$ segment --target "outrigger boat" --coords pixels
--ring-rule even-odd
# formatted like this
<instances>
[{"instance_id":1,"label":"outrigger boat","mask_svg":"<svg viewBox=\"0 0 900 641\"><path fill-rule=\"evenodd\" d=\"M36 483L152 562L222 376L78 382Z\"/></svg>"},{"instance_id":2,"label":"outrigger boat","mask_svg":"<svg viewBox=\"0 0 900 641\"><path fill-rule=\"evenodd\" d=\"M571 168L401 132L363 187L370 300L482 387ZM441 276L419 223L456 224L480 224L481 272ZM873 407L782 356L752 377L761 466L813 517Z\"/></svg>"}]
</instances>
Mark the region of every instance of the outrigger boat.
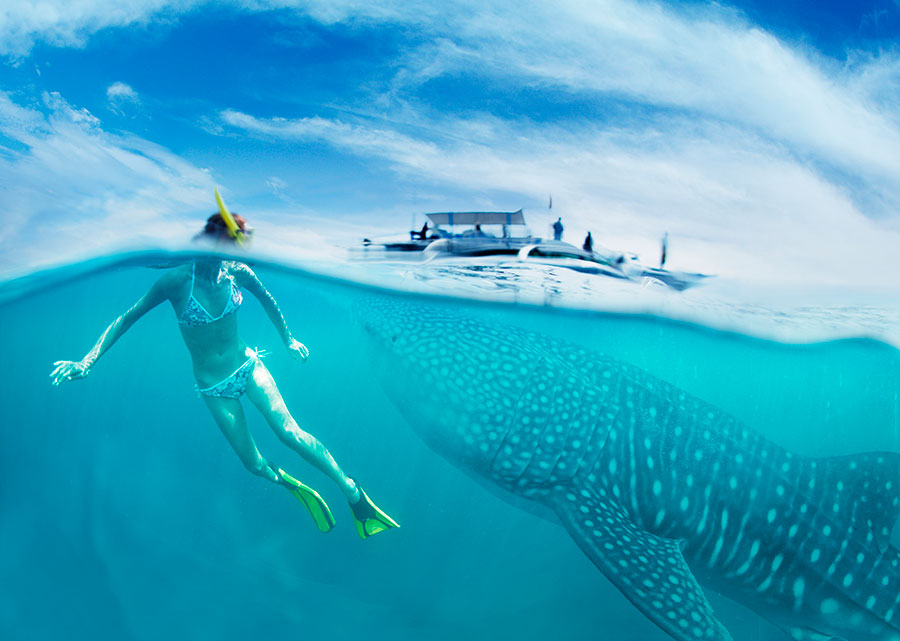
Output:
<instances>
[{"instance_id":1,"label":"outrigger boat","mask_svg":"<svg viewBox=\"0 0 900 641\"><path fill-rule=\"evenodd\" d=\"M526 225L523 210L512 212L438 212L425 214L429 222L420 230L409 231L409 239L377 243L367 238L362 242L366 255L421 252L430 259L441 257L462 257L515 256L518 261L547 263L587 272L625 279L658 281L680 291L692 286L707 276L702 274L679 272L646 267L640 264L636 255L629 252L616 252L599 248L593 251L578 248L566 242L533 236ZM459 226L468 226L464 232L454 231Z\"/></svg>"},{"instance_id":2,"label":"outrigger boat","mask_svg":"<svg viewBox=\"0 0 900 641\"><path fill-rule=\"evenodd\" d=\"M561 257L595 261L603 255L599 252L589 252L567 243L533 236L525 223L523 210L512 212L449 212L427 213L428 224L420 231L409 231L409 239L397 242L374 243L368 239L364 239L364 247L392 252L430 251L462 256L517 255L525 249L526 254L522 256ZM459 226L467 226L466 231L458 232L452 229ZM481 228L486 226L490 231Z\"/></svg>"}]
</instances>

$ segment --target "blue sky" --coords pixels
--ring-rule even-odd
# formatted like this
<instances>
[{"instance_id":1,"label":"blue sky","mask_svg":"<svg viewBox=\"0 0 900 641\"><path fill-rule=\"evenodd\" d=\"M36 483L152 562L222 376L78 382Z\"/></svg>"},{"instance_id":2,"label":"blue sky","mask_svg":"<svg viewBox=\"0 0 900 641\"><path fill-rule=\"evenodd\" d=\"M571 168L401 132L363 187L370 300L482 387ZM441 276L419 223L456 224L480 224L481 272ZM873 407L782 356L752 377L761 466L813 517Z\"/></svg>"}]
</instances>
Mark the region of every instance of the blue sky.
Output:
<instances>
[{"instance_id":1,"label":"blue sky","mask_svg":"<svg viewBox=\"0 0 900 641\"><path fill-rule=\"evenodd\" d=\"M7 273L74 255L107 250L131 241L166 242L187 236L212 209L212 186L219 185L232 208L246 213L261 233L309 251L328 243L349 245L363 236L406 229L413 214L437 210L524 209L535 233L560 214L574 243L590 228L600 245L636 251L652 261L660 234L670 232L672 266L746 278L811 282L896 281L900 232L900 0L833 2L654 3L619 0L540 2L390 2L263 0L56 0L34 5L16 0L0 13L0 201L5 232L0 238L0 270Z\"/></svg>"}]
</instances>

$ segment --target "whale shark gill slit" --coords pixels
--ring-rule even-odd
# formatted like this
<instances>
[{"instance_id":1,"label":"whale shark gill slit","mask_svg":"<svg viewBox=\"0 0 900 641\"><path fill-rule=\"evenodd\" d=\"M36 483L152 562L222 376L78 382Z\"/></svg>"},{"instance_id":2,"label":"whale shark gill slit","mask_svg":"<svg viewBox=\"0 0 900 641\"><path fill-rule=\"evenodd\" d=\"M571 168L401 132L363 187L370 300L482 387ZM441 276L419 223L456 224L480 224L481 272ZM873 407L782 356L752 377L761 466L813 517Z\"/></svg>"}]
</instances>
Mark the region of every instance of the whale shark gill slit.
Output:
<instances>
[{"instance_id":1,"label":"whale shark gill slit","mask_svg":"<svg viewBox=\"0 0 900 641\"><path fill-rule=\"evenodd\" d=\"M510 421L490 468L492 475L499 484L508 486L515 491L528 491L568 481L584 470L593 468L600 456L607 435L617 414L617 408L611 405L602 410L585 380L570 372L561 372L545 359L536 359L523 385L523 391L516 401ZM577 396L582 390L588 390L583 399ZM573 437L572 430L578 430L578 437Z\"/></svg>"}]
</instances>

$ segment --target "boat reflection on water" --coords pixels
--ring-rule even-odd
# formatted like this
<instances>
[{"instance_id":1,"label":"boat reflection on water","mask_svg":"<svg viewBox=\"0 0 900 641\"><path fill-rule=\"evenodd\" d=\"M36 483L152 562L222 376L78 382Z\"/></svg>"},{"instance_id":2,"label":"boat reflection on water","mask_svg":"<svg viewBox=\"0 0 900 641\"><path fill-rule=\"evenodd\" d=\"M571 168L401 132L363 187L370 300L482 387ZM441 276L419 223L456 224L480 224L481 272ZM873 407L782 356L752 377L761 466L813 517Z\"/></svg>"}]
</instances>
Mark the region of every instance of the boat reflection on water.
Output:
<instances>
[{"instance_id":1,"label":"boat reflection on water","mask_svg":"<svg viewBox=\"0 0 900 641\"><path fill-rule=\"evenodd\" d=\"M661 284L679 291L692 287L708 277L704 274L675 271L641 265L636 254L597 247L590 251L560 240L553 240L532 235L525 222L523 210L512 212L441 212L425 214L428 220L421 230L410 230L408 239L377 242L364 238L362 249L354 252L355 257L367 260L395 260L428 262L463 257L510 257L519 262L542 263L620 279L634 280L645 284ZM462 231L456 231L462 226L467 227Z\"/></svg>"}]
</instances>

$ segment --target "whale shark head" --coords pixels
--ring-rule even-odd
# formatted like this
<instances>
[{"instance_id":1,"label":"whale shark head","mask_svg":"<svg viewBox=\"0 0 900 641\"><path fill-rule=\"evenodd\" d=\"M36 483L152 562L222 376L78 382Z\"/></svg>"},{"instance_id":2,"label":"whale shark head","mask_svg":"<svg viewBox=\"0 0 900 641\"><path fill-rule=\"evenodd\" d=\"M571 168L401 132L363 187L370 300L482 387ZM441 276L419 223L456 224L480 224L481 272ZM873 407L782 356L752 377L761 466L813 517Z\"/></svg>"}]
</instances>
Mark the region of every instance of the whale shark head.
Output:
<instances>
[{"instance_id":1,"label":"whale shark head","mask_svg":"<svg viewBox=\"0 0 900 641\"><path fill-rule=\"evenodd\" d=\"M354 306L354 313L357 320L371 340L370 345L384 351L390 352L395 360L408 364L418 361L423 353L428 351L428 345L434 342L433 334L419 317L410 311L416 308L387 297L369 296L358 300Z\"/></svg>"},{"instance_id":2,"label":"whale shark head","mask_svg":"<svg viewBox=\"0 0 900 641\"><path fill-rule=\"evenodd\" d=\"M466 359L476 351L485 351L492 340L472 319L454 309L451 304L443 303L422 304L386 296L370 296L357 301L354 310L357 319L370 339L370 345L389 359L391 373L400 375L405 368L417 371L427 371L439 374L445 382L456 382L466 371Z\"/></svg>"},{"instance_id":3,"label":"whale shark head","mask_svg":"<svg viewBox=\"0 0 900 641\"><path fill-rule=\"evenodd\" d=\"M424 398L442 392L459 379L452 355L459 349L458 333L451 331L455 320L452 315L442 316L429 306L426 314L421 306L387 297L371 296L358 301L354 308L356 318L369 339L370 363L388 393L395 398ZM458 397L452 396L450 402Z\"/></svg>"},{"instance_id":4,"label":"whale shark head","mask_svg":"<svg viewBox=\"0 0 900 641\"><path fill-rule=\"evenodd\" d=\"M516 421L516 402L522 395L531 371L527 366L533 361L527 347L498 328L475 320L457 311L449 304L420 305L387 297L371 297L359 302L355 310L359 321L370 340L370 362L385 390L419 435L436 451L479 471L494 458L504 436Z\"/></svg>"}]
</instances>

